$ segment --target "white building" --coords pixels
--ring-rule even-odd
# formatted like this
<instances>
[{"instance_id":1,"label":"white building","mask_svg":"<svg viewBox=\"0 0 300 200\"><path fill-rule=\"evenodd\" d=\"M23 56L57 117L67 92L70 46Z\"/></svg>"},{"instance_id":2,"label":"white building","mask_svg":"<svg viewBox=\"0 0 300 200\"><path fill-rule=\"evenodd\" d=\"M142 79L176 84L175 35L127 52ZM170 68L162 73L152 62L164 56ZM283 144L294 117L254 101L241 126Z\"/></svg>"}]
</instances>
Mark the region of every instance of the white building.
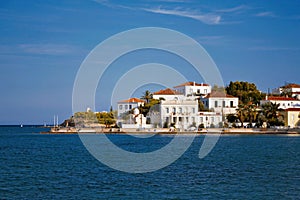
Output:
<instances>
[{"instance_id":1,"label":"white building","mask_svg":"<svg viewBox=\"0 0 300 200\"><path fill-rule=\"evenodd\" d=\"M222 115L221 113L211 112L199 112L198 120L198 124L201 125L201 123L204 127L205 128L210 128L215 127L213 128L218 128L223 126Z\"/></svg>"},{"instance_id":2,"label":"white building","mask_svg":"<svg viewBox=\"0 0 300 200\"><path fill-rule=\"evenodd\" d=\"M153 98L156 99L161 99L169 101L170 100L181 100L185 98L185 96L183 94L169 88L166 89L162 90L161 90L153 93Z\"/></svg>"},{"instance_id":3,"label":"white building","mask_svg":"<svg viewBox=\"0 0 300 200\"><path fill-rule=\"evenodd\" d=\"M297 108L300 108L300 100L298 100L294 98L289 97L273 96L266 96L266 99L260 101L260 105L263 105L267 103L273 103L280 104L279 109Z\"/></svg>"},{"instance_id":4,"label":"white building","mask_svg":"<svg viewBox=\"0 0 300 200\"><path fill-rule=\"evenodd\" d=\"M300 127L300 108L289 108L284 111L284 116L285 126L289 126L291 128Z\"/></svg>"},{"instance_id":5,"label":"white building","mask_svg":"<svg viewBox=\"0 0 300 200\"><path fill-rule=\"evenodd\" d=\"M236 112L237 107L238 109L238 98L224 93L222 92L212 92L205 97L200 99L203 103L206 109L207 108L213 110L214 112L224 114L222 115L235 114Z\"/></svg>"},{"instance_id":6,"label":"white building","mask_svg":"<svg viewBox=\"0 0 300 200\"><path fill-rule=\"evenodd\" d=\"M152 126L148 124L146 124L146 117L144 117L144 115L139 113L139 109L138 108L134 108L133 111L133 113L129 114L124 117L120 119L118 119L118 125L122 128L132 129L143 128L151 128Z\"/></svg>"},{"instance_id":7,"label":"white building","mask_svg":"<svg viewBox=\"0 0 300 200\"><path fill-rule=\"evenodd\" d=\"M197 100L171 100L169 101L162 101L160 105L159 117L160 121L160 125L162 128L165 124L166 125L170 126L170 124L174 123L176 127L180 129L181 130L185 130L189 128L194 125L197 125L198 109L198 104Z\"/></svg>"},{"instance_id":8,"label":"white building","mask_svg":"<svg viewBox=\"0 0 300 200\"><path fill-rule=\"evenodd\" d=\"M185 96L193 96L191 95L198 96L204 96L210 93L211 93L211 86L209 84L201 83L201 84L193 82L187 82L180 85L174 87L175 90L179 93L183 94Z\"/></svg>"},{"instance_id":9,"label":"white building","mask_svg":"<svg viewBox=\"0 0 300 200\"><path fill-rule=\"evenodd\" d=\"M273 89L272 93L274 94L278 94L279 95L283 93L288 93L292 94L293 97L300 96L300 85L298 84L290 83L292 84L288 84L284 86L274 89Z\"/></svg>"},{"instance_id":10,"label":"white building","mask_svg":"<svg viewBox=\"0 0 300 200\"><path fill-rule=\"evenodd\" d=\"M120 101L116 104L118 104L118 117L119 117L123 114L135 108L139 108L142 104L142 107L145 103L146 102L142 100L137 98L131 98L129 99Z\"/></svg>"}]
</instances>

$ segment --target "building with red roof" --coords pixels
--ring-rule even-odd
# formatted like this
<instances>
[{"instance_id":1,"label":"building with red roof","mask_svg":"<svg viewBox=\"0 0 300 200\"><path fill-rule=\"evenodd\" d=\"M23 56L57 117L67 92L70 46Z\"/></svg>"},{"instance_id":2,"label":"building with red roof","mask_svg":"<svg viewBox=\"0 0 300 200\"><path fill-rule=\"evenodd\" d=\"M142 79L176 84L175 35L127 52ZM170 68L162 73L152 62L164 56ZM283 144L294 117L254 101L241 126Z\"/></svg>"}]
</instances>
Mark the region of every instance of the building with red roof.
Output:
<instances>
[{"instance_id":1,"label":"building with red roof","mask_svg":"<svg viewBox=\"0 0 300 200\"><path fill-rule=\"evenodd\" d=\"M211 91L211 86L209 84L203 83L199 83L201 84L194 82L188 82L184 83L174 87L175 90L179 93L181 93L186 96L204 96L210 93Z\"/></svg>"},{"instance_id":2,"label":"building with red roof","mask_svg":"<svg viewBox=\"0 0 300 200\"><path fill-rule=\"evenodd\" d=\"M213 91L213 92L207 95L207 96L200 99L204 105L204 107L219 113L223 113L224 115L237 113L236 112L237 107L238 109L238 98L231 95L229 95L224 92L217 91Z\"/></svg>"},{"instance_id":3,"label":"building with red roof","mask_svg":"<svg viewBox=\"0 0 300 200\"><path fill-rule=\"evenodd\" d=\"M280 104L279 109L283 109L296 108L300 108L300 100L299 100L295 98L288 97L276 96L266 96L265 100L261 100L260 103L260 105L263 105L267 103L273 103Z\"/></svg>"},{"instance_id":4,"label":"building with red roof","mask_svg":"<svg viewBox=\"0 0 300 200\"><path fill-rule=\"evenodd\" d=\"M139 108L142 104L142 107L145 103L145 101L138 98L130 98L128 99L119 101L117 104L118 104L118 115L119 117L123 114L129 111L134 109L135 108Z\"/></svg>"},{"instance_id":5,"label":"building with red roof","mask_svg":"<svg viewBox=\"0 0 300 200\"><path fill-rule=\"evenodd\" d=\"M284 93L289 94L290 94L294 97L300 97L300 85L295 83L291 83L280 87L273 90L272 93L275 94L279 95Z\"/></svg>"},{"instance_id":6,"label":"building with red roof","mask_svg":"<svg viewBox=\"0 0 300 200\"><path fill-rule=\"evenodd\" d=\"M178 92L178 91L170 89L171 88L167 88L167 89L160 90L156 92L153 93L153 98L156 99L170 100L183 99L184 97L184 95L183 94Z\"/></svg>"}]
</instances>

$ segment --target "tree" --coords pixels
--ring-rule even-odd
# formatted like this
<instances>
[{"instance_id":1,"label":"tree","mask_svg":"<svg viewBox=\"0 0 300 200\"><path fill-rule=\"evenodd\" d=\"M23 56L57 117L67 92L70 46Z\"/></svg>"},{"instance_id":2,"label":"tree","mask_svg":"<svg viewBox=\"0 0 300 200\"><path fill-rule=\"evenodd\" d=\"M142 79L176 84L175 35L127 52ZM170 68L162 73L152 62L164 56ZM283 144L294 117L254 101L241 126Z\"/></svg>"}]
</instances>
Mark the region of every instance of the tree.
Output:
<instances>
[{"instance_id":1,"label":"tree","mask_svg":"<svg viewBox=\"0 0 300 200\"><path fill-rule=\"evenodd\" d=\"M247 117L250 123L250 127L252 128L252 123L256 121L257 119L258 114L257 107L256 105L251 102L250 102L245 106L246 114L247 112Z\"/></svg>"},{"instance_id":2,"label":"tree","mask_svg":"<svg viewBox=\"0 0 300 200\"><path fill-rule=\"evenodd\" d=\"M279 126L284 125L283 121L278 119L280 118L278 117L283 117L279 112L283 110L281 109L279 109L280 104L275 104L277 103L268 102L270 103L263 104L262 107L262 113L264 117L263 119L269 124L267 125L274 126Z\"/></svg>"},{"instance_id":3,"label":"tree","mask_svg":"<svg viewBox=\"0 0 300 200\"><path fill-rule=\"evenodd\" d=\"M221 86L220 88L218 85L214 85L212 89L211 88L212 92L220 92L225 93L226 89L223 87Z\"/></svg>"},{"instance_id":4,"label":"tree","mask_svg":"<svg viewBox=\"0 0 300 200\"><path fill-rule=\"evenodd\" d=\"M148 103L149 103L152 98L153 100L153 94L148 90L146 90L144 94L141 98L147 101L145 102Z\"/></svg>"},{"instance_id":5,"label":"tree","mask_svg":"<svg viewBox=\"0 0 300 200\"><path fill-rule=\"evenodd\" d=\"M263 94L259 91L254 83L245 82L241 81L237 81L235 82L230 82L230 83L226 88L227 95L228 94L237 97L238 97L241 104L245 104L245 105L250 102L251 102L257 105L260 101L261 100L264 98L265 94Z\"/></svg>"},{"instance_id":6,"label":"tree","mask_svg":"<svg viewBox=\"0 0 300 200\"><path fill-rule=\"evenodd\" d=\"M243 126L243 124L246 119L247 113L247 112L244 105L243 104L239 104L237 111L237 117L241 123L242 128Z\"/></svg>"},{"instance_id":7,"label":"tree","mask_svg":"<svg viewBox=\"0 0 300 200\"><path fill-rule=\"evenodd\" d=\"M144 106L140 105L139 109L140 113L144 115L145 116L147 115L151 108L151 107L160 103L160 100L154 99L150 99L149 103L144 104Z\"/></svg>"},{"instance_id":8,"label":"tree","mask_svg":"<svg viewBox=\"0 0 300 200\"><path fill-rule=\"evenodd\" d=\"M111 125L116 123L116 120L113 112L100 112L96 114L98 121L100 124L104 124L107 127L111 126Z\"/></svg>"},{"instance_id":9,"label":"tree","mask_svg":"<svg viewBox=\"0 0 300 200\"><path fill-rule=\"evenodd\" d=\"M236 115L232 114L228 114L227 117L226 116L228 122L231 123L235 123L238 118Z\"/></svg>"}]
</instances>

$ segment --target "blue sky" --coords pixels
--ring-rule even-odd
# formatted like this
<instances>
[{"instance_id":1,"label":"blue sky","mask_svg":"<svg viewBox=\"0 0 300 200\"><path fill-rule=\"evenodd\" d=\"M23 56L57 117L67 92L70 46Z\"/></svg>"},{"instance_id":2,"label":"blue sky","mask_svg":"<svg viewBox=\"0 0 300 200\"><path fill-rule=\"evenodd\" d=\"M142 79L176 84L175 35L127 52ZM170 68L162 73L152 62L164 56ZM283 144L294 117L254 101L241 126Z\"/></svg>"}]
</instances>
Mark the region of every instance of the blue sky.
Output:
<instances>
[{"instance_id":1,"label":"blue sky","mask_svg":"<svg viewBox=\"0 0 300 200\"><path fill-rule=\"evenodd\" d=\"M226 85L229 81L242 80L256 83L259 89L263 91L283 85L285 81L300 83L299 75L300 71L300 19L300 0L278 1L269 1L255 0L251 1L207 0L144 0L138 1L90 0L64 1L51 0L17 1L0 1L0 71L0 87L1 91L0 106L0 124L36 124L51 123L54 115L59 115L60 121L72 115L72 90L77 71L84 59L92 49L102 41L115 34L129 29L143 27L160 27L172 29L183 33L195 39L206 49L217 65ZM97 110L107 110L110 106L108 102L98 102Z\"/></svg>"}]
</instances>

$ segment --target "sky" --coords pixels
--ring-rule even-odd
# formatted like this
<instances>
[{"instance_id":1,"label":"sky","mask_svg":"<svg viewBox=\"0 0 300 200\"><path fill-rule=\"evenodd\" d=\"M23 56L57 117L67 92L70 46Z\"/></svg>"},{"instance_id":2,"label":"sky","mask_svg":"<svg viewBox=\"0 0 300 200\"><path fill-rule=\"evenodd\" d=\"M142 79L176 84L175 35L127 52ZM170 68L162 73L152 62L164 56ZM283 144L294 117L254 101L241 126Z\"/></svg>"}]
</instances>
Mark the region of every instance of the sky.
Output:
<instances>
[{"instance_id":1,"label":"sky","mask_svg":"<svg viewBox=\"0 0 300 200\"><path fill-rule=\"evenodd\" d=\"M127 1L105 0L47 0L33 0L23 1L11 0L0 2L0 87L1 91L0 106L0 124L48 124L53 123L53 116L58 114L60 122L72 115L72 97L73 87L77 72L87 56L97 45L113 35L131 29L145 27L160 27L174 30L185 34L200 43L209 54L216 64L226 85L231 81L246 81L255 83L260 90L265 92L270 88L281 86L286 82L300 83L300 17L300 0L279 1L245 0L236 1L232 0L154 0ZM100 98L96 102L97 111L109 110L111 103ZM138 58L138 54L131 59L125 59L112 69L116 73L120 73L121 65L130 65L133 59ZM148 88L140 86L134 95L139 95L143 89ZM108 78L103 86L113 84L113 80ZM189 81L202 81L193 77L191 71ZM149 62L149 59L140 59L138 63ZM157 61L170 60L163 58ZM98 95L105 95L105 91Z\"/></svg>"}]
</instances>

